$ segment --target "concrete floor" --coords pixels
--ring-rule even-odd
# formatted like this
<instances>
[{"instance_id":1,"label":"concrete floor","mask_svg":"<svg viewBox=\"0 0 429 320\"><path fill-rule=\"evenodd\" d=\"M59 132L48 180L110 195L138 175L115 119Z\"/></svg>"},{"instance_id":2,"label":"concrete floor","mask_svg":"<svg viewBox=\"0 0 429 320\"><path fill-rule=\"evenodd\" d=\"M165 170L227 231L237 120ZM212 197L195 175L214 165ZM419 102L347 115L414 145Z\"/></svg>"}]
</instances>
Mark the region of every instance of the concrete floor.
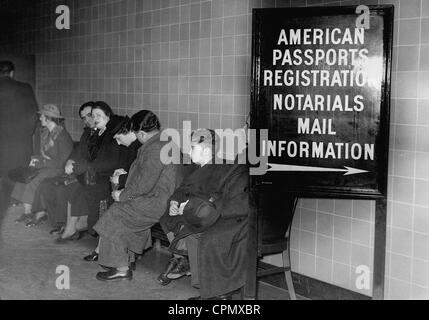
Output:
<instances>
[{"instance_id":1,"label":"concrete floor","mask_svg":"<svg viewBox=\"0 0 429 320\"><path fill-rule=\"evenodd\" d=\"M164 250L149 249L138 261L136 270L132 281L124 281L109 283L102 282L95 279L96 272L103 270L97 264L84 261L82 257L91 252L97 240L86 234L81 240L59 245L54 243L55 236L49 235L50 226L46 222L33 228L26 228L23 223L15 224L14 220L19 217L22 211L21 207L13 207L0 212L0 248L0 299L19 299L28 300L33 299L48 300L83 299L106 300L115 299L138 300L180 300L199 295L197 290L190 286L190 276L174 281L166 287L161 286L157 283L156 278L167 262L170 255ZM259 287L259 299L278 300L288 299L288 293L261 283ZM57 289L56 282L63 272L56 273L57 267L62 265L68 267L70 271L70 289Z\"/></svg>"}]
</instances>

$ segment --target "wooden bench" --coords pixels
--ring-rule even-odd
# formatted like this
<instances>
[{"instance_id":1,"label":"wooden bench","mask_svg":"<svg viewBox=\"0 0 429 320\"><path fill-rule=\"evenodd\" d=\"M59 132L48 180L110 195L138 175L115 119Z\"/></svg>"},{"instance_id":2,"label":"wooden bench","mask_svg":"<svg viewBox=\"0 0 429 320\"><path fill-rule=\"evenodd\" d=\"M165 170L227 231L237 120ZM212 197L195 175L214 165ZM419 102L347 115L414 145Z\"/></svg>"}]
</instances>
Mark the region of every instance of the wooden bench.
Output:
<instances>
[{"instance_id":1,"label":"wooden bench","mask_svg":"<svg viewBox=\"0 0 429 320\"><path fill-rule=\"evenodd\" d=\"M151 229L151 234L153 243L154 243L153 247L158 250L162 247L160 246L168 247L170 243L167 237L160 224L156 223Z\"/></svg>"}]
</instances>

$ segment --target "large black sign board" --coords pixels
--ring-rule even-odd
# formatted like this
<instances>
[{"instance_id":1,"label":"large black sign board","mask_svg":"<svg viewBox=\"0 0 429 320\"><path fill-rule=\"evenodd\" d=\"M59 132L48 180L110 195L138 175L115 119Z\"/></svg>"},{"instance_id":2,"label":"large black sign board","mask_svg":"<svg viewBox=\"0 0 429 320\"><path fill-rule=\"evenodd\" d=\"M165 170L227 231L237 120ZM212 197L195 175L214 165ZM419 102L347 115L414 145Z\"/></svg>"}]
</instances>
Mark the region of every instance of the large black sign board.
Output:
<instances>
[{"instance_id":1,"label":"large black sign board","mask_svg":"<svg viewBox=\"0 0 429 320\"><path fill-rule=\"evenodd\" d=\"M362 27L362 17L354 7L324 7L253 9L253 58L252 127L258 129L268 129L268 140L261 143L259 151L268 156L269 169L265 175L253 177L261 184L269 184L301 193L320 197L375 198L386 196L388 150L390 83L390 71L393 24L393 6L370 6L369 28Z\"/></svg>"}]
</instances>

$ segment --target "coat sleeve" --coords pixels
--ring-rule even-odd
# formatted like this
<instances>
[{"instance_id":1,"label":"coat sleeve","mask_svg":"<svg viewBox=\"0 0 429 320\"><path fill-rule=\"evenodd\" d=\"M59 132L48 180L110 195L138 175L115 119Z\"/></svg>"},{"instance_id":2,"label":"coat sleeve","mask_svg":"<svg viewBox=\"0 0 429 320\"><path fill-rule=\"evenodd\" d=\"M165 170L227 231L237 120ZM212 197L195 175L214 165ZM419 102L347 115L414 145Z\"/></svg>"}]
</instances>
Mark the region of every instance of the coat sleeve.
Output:
<instances>
[{"instance_id":1,"label":"coat sleeve","mask_svg":"<svg viewBox=\"0 0 429 320\"><path fill-rule=\"evenodd\" d=\"M35 96L34 92L30 84L26 84L25 87L25 93L21 96L25 99L24 104L27 106L29 111L27 120L28 122L28 128L30 128L33 134L35 130L37 125L37 115L38 107Z\"/></svg>"},{"instance_id":2,"label":"coat sleeve","mask_svg":"<svg viewBox=\"0 0 429 320\"><path fill-rule=\"evenodd\" d=\"M73 142L70 136L63 131L59 136L56 142L55 141L56 147L56 156L51 158L52 159L45 159L44 162L44 167L51 168L56 168L61 169L64 165L70 154L73 148Z\"/></svg>"},{"instance_id":3,"label":"coat sleeve","mask_svg":"<svg viewBox=\"0 0 429 320\"><path fill-rule=\"evenodd\" d=\"M96 157L96 159L90 163L91 168L96 172L112 171L118 168L120 153L122 148L112 139L105 149L100 155Z\"/></svg>"},{"instance_id":4,"label":"coat sleeve","mask_svg":"<svg viewBox=\"0 0 429 320\"><path fill-rule=\"evenodd\" d=\"M222 217L227 218L234 218L248 215L249 202L248 185L248 171L241 169L238 173L234 174L227 182L223 190L221 197L214 202L215 206L220 212Z\"/></svg>"},{"instance_id":5,"label":"coat sleeve","mask_svg":"<svg viewBox=\"0 0 429 320\"><path fill-rule=\"evenodd\" d=\"M85 158L81 158L77 160L73 167L73 172L78 175L82 174L90 169L96 172L101 172L112 171L118 168L119 159L121 150L121 147L115 143L112 138L99 152L94 160L90 162Z\"/></svg>"},{"instance_id":6,"label":"coat sleeve","mask_svg":"<svg viewBox=\"0 0 429 320\"><path fill-rule=\"evenodd\" d=\"M152 190L158 181L164 166L160 159L160 152L158 148L151 148L146 150L145 150L141 157L143 159L139 159L137 175L133 177L129 177L133 179L131 179L123 190L120 195L120 201L124 201L132 199L146 194Z\"/></svg>"},{"instance_id":7,"label":"coat sleeve","mask_svg":"<svg viewBox=\"0 0 429 320\"><path fill-rule=\"evenodd\" d=\"M83 150L86 146L86 145L85 141L87 140L89 135L88 135L86 131L84 131L80 138L79 142L75 147L70 155L69 159L71 159L75 161L80 158L83 157L85 151Z\"/></svg>"}]
</instances>

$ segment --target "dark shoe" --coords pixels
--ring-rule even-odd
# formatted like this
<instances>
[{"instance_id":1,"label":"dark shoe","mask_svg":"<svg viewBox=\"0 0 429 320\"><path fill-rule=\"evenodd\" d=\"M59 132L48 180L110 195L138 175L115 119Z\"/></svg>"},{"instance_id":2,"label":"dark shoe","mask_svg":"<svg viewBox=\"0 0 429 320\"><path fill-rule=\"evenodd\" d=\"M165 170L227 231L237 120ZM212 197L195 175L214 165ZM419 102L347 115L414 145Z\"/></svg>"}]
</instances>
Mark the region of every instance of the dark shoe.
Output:
<instances>
[{"instance_id":1,"label":"dark shoe","mask_svg":"<svg viewBox=\"0 0 429 320\"><path fill-rule=\"evenodd\" d=\"M180 257L182 258L177 258L177 262L175 267L167 274L167 278L173 280L178 279L184 276L189 276L191 275L189 261L187 257Z\"/></svg>"},{"instance_id":2,"label":"dark shoe","mask_svg":"<svg viewBox=\"0 0 429 320\"><path fill-rule=\"evenodd\" d=\"M81 237L81 233L78 231L75 232L75 233L70 236L64 238L60 237L55 240L56 245L57 244L61 244L65 243L69 241L76 241L80 239Z\"/></svg>"},{"instance_id":3,"label":"dark shoe","mask_svg":"<svg viewBox=\"0 0 429 320\"><path fill-rule=\"evenodd\" d=\"M176 267L178 260L176 257L172 257L169 261L164 271L158 276L157 280L160 284L164 286L169 284L172 280L172 279L167 278L167 275Z\"/></svg>"},{"instance_id":4,"label":"dark shoe","mask_svg":"<svg viewBox=\"0 0 429 320\"><path fill-rule=\"evenodd\" d=\"M27 214L23 213L19 218L15 220L15 223L26 222L30 220L30 218L31 220L33 216L30 212L30 214Z\"/></svg>"},{"instance_id":5,"label":"dark shoe","mask_svg":"<svg viewBox=\"0 0 429 320\"><path fill-rule=\"evenodd\" d=\"M31 227L35 226L48 219L47 216L48 215L44 215L38 219L36 214L34 214L30 220L24 225L27 227Z\"/></svg>"},{"instance_id":6,"label":"dark shoe","mask_svg":"<svg viewBox=\"0 0 429 320\"><path fill-rule=\"evenodd\" d=\"M98 261L98 257L99 255L97 252L93 251L92 253L84 257L83 259L86 261L92 262L93 261Z\"/></svg>"},{"instance_id":7,"label":"dark shoe","mask_svg":"<svg viewBox=\"0 0 429 320\"><path fill-rule=\"evenodd\" d=\"M127 280L131 280L132 278L132 271L129 269L125 271L119 271L115 268L113 268L105 272L99 272L96 274L96 278L101 281L107 281L122 280L126 279Z\"/></svg>"},{"instance_id":8,"label":"dark shoe","mask_svg":"<svg viewBox=\"0 0 429 320\"><path fill-rule=\"evenodd\" d=\"M64 226L60 226L56 228L51 230L49 233L52 235L60 235L64 232L65 228Z\"/></svg>"}]
</instances>

